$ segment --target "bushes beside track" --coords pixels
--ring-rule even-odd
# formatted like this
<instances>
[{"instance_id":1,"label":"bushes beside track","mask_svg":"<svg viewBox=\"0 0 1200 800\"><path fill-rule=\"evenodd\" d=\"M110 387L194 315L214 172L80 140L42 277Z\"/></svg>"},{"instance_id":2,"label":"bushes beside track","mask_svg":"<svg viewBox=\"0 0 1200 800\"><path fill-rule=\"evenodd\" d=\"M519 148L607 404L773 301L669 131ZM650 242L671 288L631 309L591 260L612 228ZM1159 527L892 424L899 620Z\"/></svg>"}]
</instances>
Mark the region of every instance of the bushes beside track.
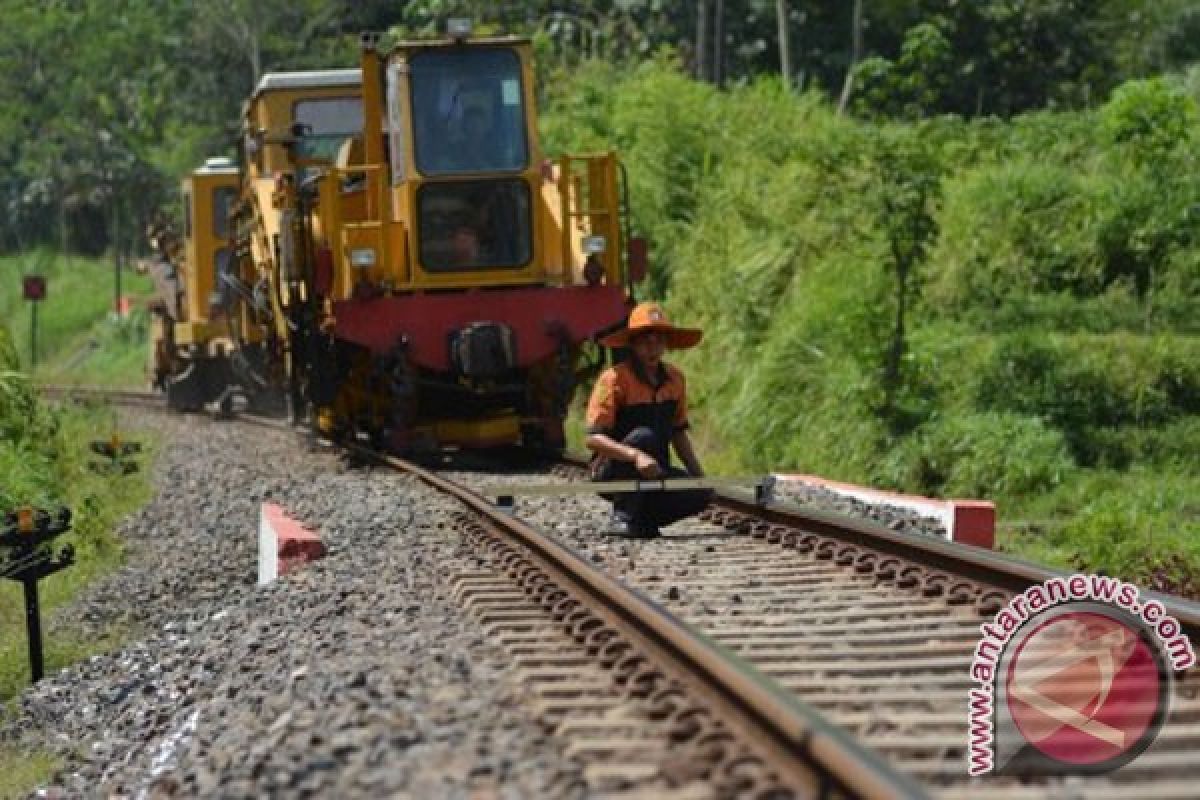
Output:
<instances>
[{"instance_id":1,"label":"bushes beside track","mask_svg":"<svg viewBox=\"0 0 1200 800\"><path fill-rule=\"evenodd\" d=\"M702 439L711 462L720 470L786 468L936 495L982 495L999 501L1002 525L1037 519L1040 535L1001 536L1002 545L1065 565L1085 565L1148 581L1165 568L1180 582L1200 575L1200 553L1175 541L1200 541L1200 522L1189 494L1200 490L1200 156L1195 101L1171 80L1129 83L1093 112L1033 113L1009 121L939 118L906 124L848 119L814 96L787 94L771 79L719 93L660 62L623 73L603 64L585 67L548 99L547 152L615 146L628 166L635 228L650 237L654 277L642 294L664 298L680 319L706 327L705 345L678 358L688 370ZM905 303L902 348L895 349L899 302Z\"/></svg>"},{"instance_id":2,"label":"bushes beside track","mask_svg":"<svg viewBox=\"0 0 1200 800\"><path fill-rule=\"evenodd\" d=\"M16 349L6 327L0 324L0 509L8 510L21 505L44 507L66 505L73 510L72 532L56 539L55 545L70 543L77 553L75 565L40 582L46 666L48 672L106 647L106 642L76 638L44 624L55 609L67 603L84 586L119 563L122 550L112 530L119 519L149 499L149 479L142 472L129 476L96 475L87 466L95 457L87 450L90 440L105 438L112 432L113 412L106 408L56 410L38 401L28 376L21 371ZM0 701L7 701L29 682L25 632L23 595L19 584L4 580L0 584Z\"/></svg>"}]
</instances>

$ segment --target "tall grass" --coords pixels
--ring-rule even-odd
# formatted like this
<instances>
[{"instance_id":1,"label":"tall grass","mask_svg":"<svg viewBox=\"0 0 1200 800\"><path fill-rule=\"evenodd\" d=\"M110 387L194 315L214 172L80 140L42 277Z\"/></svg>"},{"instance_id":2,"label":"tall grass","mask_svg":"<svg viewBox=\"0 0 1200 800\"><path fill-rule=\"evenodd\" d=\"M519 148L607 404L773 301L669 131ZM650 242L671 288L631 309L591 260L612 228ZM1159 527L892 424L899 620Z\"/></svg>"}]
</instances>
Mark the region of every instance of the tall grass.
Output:
<instances>
[{"instance_id":1,"label":"tall grass","mask_svg":"<svg viewBox=\"0 0 1200 800\"><path fill-rule=\"evenodd\" d=\"M77 561L75 565L40 582L44 614L60 607L97 576L111 569L121 559L121 547L112 530L119 519L148 499L149 486L144 474L118 476L91 470L90 441L108 438L118 421L112 408L102 407L50 409L39 401L27 376L17 370L7 330L0 327L0 510L7 511L20 506L53 507L64 505L73 510L72 531L55 539L54 545L72 544ZM26 681L23 596L17 583L4 582L0 584L0 701L10 698ZM57 640L47 642L48 664L54 668L70 658L85 643Z\"/></svg>"}]
</instances>

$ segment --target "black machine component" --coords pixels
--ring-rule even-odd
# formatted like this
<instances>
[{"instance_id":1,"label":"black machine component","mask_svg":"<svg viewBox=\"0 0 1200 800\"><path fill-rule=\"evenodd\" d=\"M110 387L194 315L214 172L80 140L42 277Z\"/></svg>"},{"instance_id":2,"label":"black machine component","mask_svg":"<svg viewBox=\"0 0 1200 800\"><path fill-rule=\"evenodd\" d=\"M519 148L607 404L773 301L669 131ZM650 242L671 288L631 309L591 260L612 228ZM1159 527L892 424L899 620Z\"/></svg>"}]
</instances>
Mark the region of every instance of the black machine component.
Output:
<instances>
[{"instance_id":1,"label":"black machine component","mask_svg":"<svg viewBox=\"0 0 1200 800\"><path fill-rule=\"evenodd\" d=\"M166 392L168 408L181 411L196 411L220 396L226 387L236 382L229 357L223 351L213 355L206 354L201 348L193 348L181 357L182 369L175 374L166 376Z\"/></svg>"},{"instance_id":2,"label":"black machine component","mask_svg":"<svg viewBox=\"0 0 1200 800\"><path fill-rule=\"evenodd\" d=\"M452 334L450 340L451 361L456 372L467 378L481 380L495 380L515 371L517 362L515 337L511 328L502 324L491 322L476 322Z\"/></svg>"}]
</instances>

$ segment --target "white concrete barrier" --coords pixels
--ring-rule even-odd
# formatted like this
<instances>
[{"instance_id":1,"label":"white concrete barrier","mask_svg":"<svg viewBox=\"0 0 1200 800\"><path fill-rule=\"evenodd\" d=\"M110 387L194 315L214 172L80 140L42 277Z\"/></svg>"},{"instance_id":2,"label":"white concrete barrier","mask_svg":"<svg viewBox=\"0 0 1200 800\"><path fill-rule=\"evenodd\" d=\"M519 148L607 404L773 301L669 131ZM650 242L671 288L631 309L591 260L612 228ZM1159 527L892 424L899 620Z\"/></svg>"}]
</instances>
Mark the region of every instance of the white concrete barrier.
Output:
<instances>
[{"instance_id":1,"label":"white concrete barrier","mask_svg":"<svg viewBox=\"0 0 1200 800\"><path fill-rule=\"evenodd\" d=\"M258 585L265 585L276 579L279 575L287 573L324 555L325 549L318 536L295 521L278 505L264 502L261 507L259 533L259 544Z\"/></svg>"},{"instance_id":2,"label":"white concrete barrier","mask_svg":"<svg viewBox=\"0 0 1200 800\"><path fill-rule=\"evenodd\" d=\"M990 501L955 499L944 500L897 493L825 479L819 476L803 474L776 474L778 481L794 481L826 489L871 504L886 504L911 510L921 515L940 519L946 530L950 541L991 549L994 545L995 525L995 505Z\"/></svg>"}]
</instances>

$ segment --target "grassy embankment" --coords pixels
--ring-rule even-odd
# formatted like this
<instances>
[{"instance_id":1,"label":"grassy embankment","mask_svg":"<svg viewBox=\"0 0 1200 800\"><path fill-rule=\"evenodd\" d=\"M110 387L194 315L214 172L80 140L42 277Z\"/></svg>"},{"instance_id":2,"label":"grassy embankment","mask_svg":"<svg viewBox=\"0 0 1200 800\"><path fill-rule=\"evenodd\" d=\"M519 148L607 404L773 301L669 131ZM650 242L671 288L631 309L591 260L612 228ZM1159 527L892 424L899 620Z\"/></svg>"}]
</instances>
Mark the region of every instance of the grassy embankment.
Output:
<instances>
[{"instance_id":1,"label":"grassy embankment","mask_svg":"<svg viewBox=\"0 0 1200 800\"><path fill-rule=\"evenodd\" d=\"M103 385L141 385L144 356L144 311L121 323L111 319L111 271L103 263L33 254L0 259L0 381L0 510L28 504L40 507L66 505L74 511L73 531L54 540L55 547L69 543L75 548L76 564L39 582L43 624L46 673L116 645L124 632L114 630L97 640L46 629L45 621L92 581L115 568L122 559L121 544L111 531L120 519L149 499L148 475L115 476L96 474L87 465L96 458L87 449L91 440L109 437L118 420L109 408L51 409L36 399L24 368L29 360L29 308L20 298L20 274L37 271L48 276L48 297L39 310L39 381ZM0 584L0 701L9 702L28 684L29 670L21 584L4 580ZM50 775L57 764L48 754L1 750L0 755L0 797L23 796L29 788ZM130 293L143 295L148 288L146 280L127 275ZM142 461L153 459L154 442L137 433L148 449Z\"/></svg>"},{"instance_id":2,"label":"grassy embankment","mask_svg":"<svg viewBox=\"0 0 1200 800\"><path fill-rule=\"evenodd\" d=\"M1147 584L1200 588L1200 272L1200 243L1195 236L1200 180L1195 102L1166 82L1132 85L1096 111L1032 114L1009 121L940 119L911 124L862 122L838 116L818 97L789 95L772 81L719 93L658 64L625 74L600 66L582 72L550 101L544 127L549 152L618 148L628 166L635 227L651 238L654 275L641 294L665 299L679 318L707 329L703 347L678 358L688 372L703 449L712 470L794 469L922 494L990 498L999 505L999 548L1046 564L1104 570ZM903 284L904 354L887 373ZM906 259L912 265L902 285L897 264Z\"/></svg>"},{"instance_id":3,"label":"grassy embankment","mask_svg":"<svg viewBox=\"0 0 1200 800\"><path fill-rule=\"evenodd\" d=\"M38 363L33 375L36 381L49 384L66 383L81 385L139 387L145 385L146 345L148 318L143 301L153 292L150 280L127 269L122 271L122 293L131 299L131 314L120 320L112 319L114 275L111 262L94 259L56 256L44 251L0 258L0 320L7 326L23 365L28 367L30 355L30 304L21 297L21 275L36 273L47 276L48 294L38 309Z\"/></svg>"}]
</instances>

